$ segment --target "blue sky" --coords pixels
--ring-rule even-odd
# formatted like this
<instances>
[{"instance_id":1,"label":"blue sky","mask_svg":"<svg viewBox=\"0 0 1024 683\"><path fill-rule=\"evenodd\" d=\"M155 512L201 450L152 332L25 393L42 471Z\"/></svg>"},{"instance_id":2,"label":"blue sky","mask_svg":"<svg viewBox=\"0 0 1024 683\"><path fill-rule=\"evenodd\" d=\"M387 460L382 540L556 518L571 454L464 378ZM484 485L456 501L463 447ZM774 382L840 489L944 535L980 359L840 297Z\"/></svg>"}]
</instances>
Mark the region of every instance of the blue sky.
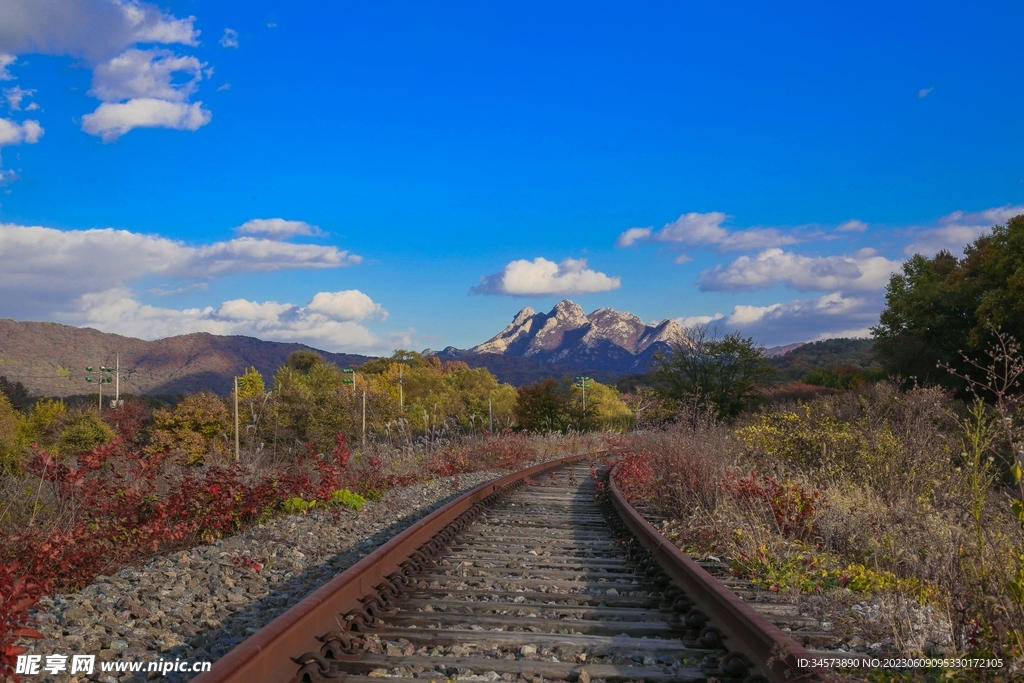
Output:
<instances>
[{"instance_id":1,"label":"blue sky","mask_svg":"<svg viewBox=\"0 0 1024 683\"><path fill-rule=\"evenodd\" d=\"M198 330L307 343L330 350L383 353L395 348L470 347L497 333L523 305L545 311L562 298L635 313L646 320L719 321L768 345L866 333L881 310L887 278L914 251L958 250L981 231L1024 210L1024 65L1016 47L1024 6L1006 2L968 7L944 3L651 3L641 8L609 3L401 3L61 0L0 0L0 317L65 322L149 339Z\"/></svg>"}]
</instances>

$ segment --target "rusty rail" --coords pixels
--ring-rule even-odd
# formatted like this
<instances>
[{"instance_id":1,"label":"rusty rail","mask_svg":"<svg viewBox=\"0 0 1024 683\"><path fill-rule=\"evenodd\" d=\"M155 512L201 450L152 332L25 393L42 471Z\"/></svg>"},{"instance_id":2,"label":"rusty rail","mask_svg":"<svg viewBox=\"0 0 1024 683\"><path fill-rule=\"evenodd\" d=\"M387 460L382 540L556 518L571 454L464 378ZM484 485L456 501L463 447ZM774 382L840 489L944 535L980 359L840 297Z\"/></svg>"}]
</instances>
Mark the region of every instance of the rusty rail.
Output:
<instances>
[{"instance_id":1,"label":"rusty rail","mask_svg":"<svg viewBox=\"0 0 1024 683\"><path fill-rule=\"evenodd\" d=\"M454 520L481 504L486 499L531 477L585 458L599 457L605 453L590 453L548 461L502 477L480 486L454 500L417 522L279 616L217 661L209 671L193 679L194 683L273 683L289 681L296 677L297 660L305 654L319 651L325 644L316 638L317 634L343 631L342 615L367 609L362 598L379 590L381 584L403 571L403 565L421 546Z\"/></svg>"},{"instance_id":2,"label":"rusty rail","mask_svg":"<svg viewBox=\"0 0 1024 683\"><path fill-rule=\"evenodd\" d=\"M632 507L615 481L616 465L609 477L609 489L612 503L620 517L635 537L657 561L669 576L721 632L729 651L742 653L765 675L772 681L820 681L825 679L818 672L800 667L797 660L812 660L813 655L712 576L661 534Z\"/></svg>"},{"instance_id":3,"label":"rusty rail","mask_svg":"<svg viewBox=\"0 0 1024 683\"><path fill-rule=\"evenodd\" d=\"M213 664L212 670L193 679L194 683L280 683L345 677L334 668L339 661L359 658L358 648L350 648L353 637L384 624L379 617L392 615L395 604L416 581L415 576L439 557L449 542L500 496L523 484L528 478L586 459L608 456L609 451L571 456L542 463L483 484L423 518L295 605ZM624 526L647 552L648 572L663 573L666 599L674 600L688 627L696 624L703 646L730 650L720 661L705 661L705 671L714 677L742 670L741 678L762 681L824 681L817 672L798 667L798 660L812 655L681 552L635 511L614 481L614 468L609 482L610 502Z\"/></svg>"}]
</instances>

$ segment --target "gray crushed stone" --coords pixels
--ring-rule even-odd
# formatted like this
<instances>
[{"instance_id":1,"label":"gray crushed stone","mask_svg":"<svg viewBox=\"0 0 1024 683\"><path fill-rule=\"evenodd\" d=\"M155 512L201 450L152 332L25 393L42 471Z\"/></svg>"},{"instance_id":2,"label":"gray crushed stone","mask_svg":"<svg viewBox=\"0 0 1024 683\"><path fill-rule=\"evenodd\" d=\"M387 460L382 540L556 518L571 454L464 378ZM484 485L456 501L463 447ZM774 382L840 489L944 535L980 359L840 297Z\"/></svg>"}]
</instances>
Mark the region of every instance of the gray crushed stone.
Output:
<instances>
[{"instance_id":1,"label":"gray crushed stone","mask_svg":"<svg viewBox=\"0 0 1024 683\"><path fill-rule=\"evenodd\" d=\"M158 680L170 683L187 680L195 674L100 673L100 661L214 661L330 579L433 510L463 492L506 473L499 471L486 471L445 478L390 491L380 503L368 503L359 511L342 509L322 510L275 520L215 543L157 557L142 568L127 568L112 576L102 576L80 592L44 597L37 627L46 638L21 642L34 655L52 655L90 654L97 656L93 675L47 674L21 677L23 681L54 683L97 681L112 683Z\"/></svg>"}]
</instances>

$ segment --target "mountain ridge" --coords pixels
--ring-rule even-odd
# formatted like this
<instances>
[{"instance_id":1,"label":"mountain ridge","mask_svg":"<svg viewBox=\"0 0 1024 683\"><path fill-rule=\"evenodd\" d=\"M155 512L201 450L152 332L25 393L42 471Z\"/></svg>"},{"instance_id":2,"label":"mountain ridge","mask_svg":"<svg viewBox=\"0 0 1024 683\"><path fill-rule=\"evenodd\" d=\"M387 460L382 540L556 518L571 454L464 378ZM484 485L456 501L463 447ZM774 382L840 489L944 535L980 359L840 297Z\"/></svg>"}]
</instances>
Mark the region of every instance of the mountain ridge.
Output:
<instances>
[{"instance_id":1,"label":"mountain ridge","mask_svg":"<svg viewBox=\"0 0 1024 683\"><path fill-rule=\"evenodd\" d=\"M587 315L579 305L567 299L558 302L548 313L540 313L528 306L521 309L504 329L492 338L465 351L458 351L449 346L444 353L455 358L459 353L482 356L486 354L525 358L541 362L610 373L626 374L645 371L657 351L670 352L673 346L689 342L685 332L677 322L667 319L655 324L646 324L637 315L608 308L600 308Z\"/></svg>"},{"instance_id":2,"label":"mountain ridge","mask_svg":"<svg viewBox=\"0 0 1024 683\"><path fill-rule=\"evenodd\" d=\"M114 366L116 353L120 356L122 393L172 395L206 389L225 396L231 391L232 377L240 375L249 367L256 367L268 383L290 353L301 350L311 350L341 367L360 365L374 357L352 354L335 354L297 343L266 341L251 337L215 335L203 332L185 334L151 341L56 323L0 319L0 373L13 383L19 381L34 395L61 397L96 392L96 385L85 381L87 367ZM103 389L113 394L113 383Z\"/></svg>"}]
</instances>

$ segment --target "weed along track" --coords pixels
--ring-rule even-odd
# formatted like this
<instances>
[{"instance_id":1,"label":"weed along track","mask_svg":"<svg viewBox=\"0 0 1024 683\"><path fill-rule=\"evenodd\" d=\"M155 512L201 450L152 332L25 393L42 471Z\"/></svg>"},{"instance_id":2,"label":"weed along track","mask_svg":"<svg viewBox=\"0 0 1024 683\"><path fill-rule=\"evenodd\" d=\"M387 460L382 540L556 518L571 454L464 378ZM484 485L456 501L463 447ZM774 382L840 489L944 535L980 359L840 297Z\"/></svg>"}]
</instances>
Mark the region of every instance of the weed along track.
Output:
<instances>
[{"instance_id":1,"label":"weed along track","mask_svg":"<svg viewBox=\"0 0 1024 683\"><path fill-rule=\"evenodd\" d=\"M723 681L815 680L814 672L799 669L797 660L810 654L669 543L633 510L613 485L600 497L583 455L538 465L476 488L413 526L296 605L214 664L213 670L194 679L198 683L255 681L289 683L382 679L512 681L568 680Z\"/></svg>"}]
</instances>

